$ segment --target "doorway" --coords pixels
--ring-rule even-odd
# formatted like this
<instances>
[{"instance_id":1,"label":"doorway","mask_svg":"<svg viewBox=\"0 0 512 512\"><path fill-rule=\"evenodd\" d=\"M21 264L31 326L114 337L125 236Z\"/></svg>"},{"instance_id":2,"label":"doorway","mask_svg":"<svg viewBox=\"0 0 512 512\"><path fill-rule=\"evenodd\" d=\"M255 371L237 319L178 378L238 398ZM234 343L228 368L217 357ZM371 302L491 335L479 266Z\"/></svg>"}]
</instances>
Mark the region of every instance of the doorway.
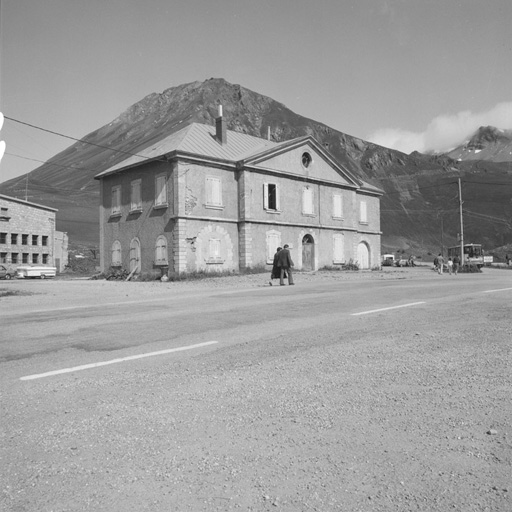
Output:
<instances>
[{"instance_id":1,"label":"doorway","mask_svg":"<svg viewBox=\"0 0 512 512\"><path fill-rule=\"evenodd\" d=\"M369 269L370 267L370 260L369 249L368 245L364 242L360 242L357 249L357 260L359 264L359 268L362 269Z\"/></svg>"},{"instance_id":2,"label":"doorway","mask_svg":"<svg viewBox=\"0 0 512 512\"><path fill-rule=\"evenodd\" d=\"M303 237L302 242L302 270L307 271L314 271L314 262L315 258L314 249L314 240L312 236L308 234Z\"/></svg>"}]
</instances>

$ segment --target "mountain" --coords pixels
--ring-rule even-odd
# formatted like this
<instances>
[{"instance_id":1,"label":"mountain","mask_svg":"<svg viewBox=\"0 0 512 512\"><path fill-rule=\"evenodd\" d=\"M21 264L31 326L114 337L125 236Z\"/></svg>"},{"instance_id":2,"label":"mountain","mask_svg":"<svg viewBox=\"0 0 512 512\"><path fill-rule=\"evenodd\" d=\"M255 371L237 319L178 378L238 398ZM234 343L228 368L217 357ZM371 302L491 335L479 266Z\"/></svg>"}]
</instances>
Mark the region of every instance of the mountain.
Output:
<instances>
[{"instance_id":1,"label":"mountain","mask_svg":"<svg viewBox=\"0 0 512 512\"><path fill-rule=\"evenodd\" d=\"M445 155L458 161L481 160L496 162L512 162L512 130L503 130L490 126L480 127L472 137L462 145L445 154Z\"/></svg>"},{"instance_id":2,"label":"mountain","mask_svg":"<svg viewBox=\"0 0 512 512\"><path fill-rule=\"evenodd\" d=\"M274 141L282 141L305 135L312 135L332 153L351 173L383 189L385 193L381 202L381 221L383 248L387 253L402 249L417 254L438 250L441 245L455 244L459 227L457 178L463 178L464 204L476 214L465 227L466 240L483 243L490 247L512 243L511 228L506 222L512 222L512 166L510 162L458 161L449 155L426 155L415 152L409 155L376 145L336 130L320 122L298 115L279 102L238 85L212 78L203 82L194 82L169 88L160 94L152 93L130 107L113 121L89 134L27 175L0 184L0 193L24 198L27 184L29 200L57 208L57 229L68 232L71 241L96 246L99 236L98 218L99 188L94 176L191 122L213 124L221 103L229 129L262 137L270 136ZM483 216L505 219L505 223L497 222Z\"/></svg>"}]
</instances>

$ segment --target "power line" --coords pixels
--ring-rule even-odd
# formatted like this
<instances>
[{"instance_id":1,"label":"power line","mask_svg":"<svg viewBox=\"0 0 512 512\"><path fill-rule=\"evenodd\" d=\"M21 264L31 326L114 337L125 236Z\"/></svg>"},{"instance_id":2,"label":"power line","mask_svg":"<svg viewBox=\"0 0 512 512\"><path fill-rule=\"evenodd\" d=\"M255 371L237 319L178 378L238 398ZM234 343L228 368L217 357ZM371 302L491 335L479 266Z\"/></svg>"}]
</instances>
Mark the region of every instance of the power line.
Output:
<instances>
[{"instance_id":1,"label":"power line","mask_svg":"<svg viewBox=\"0 0 512 512\"><path fill-rule=\"evenodd\" d=\"M83 139L79 139L66 135L47 129L19 120L6 116L4 116L5 119L45 132L65 138L78 142L85 144L87 144L104 149L115 152L131 156L135 156L144 159L150 160L165 161L164 159L160 159L149 157L144 156L139 154L129 152L116 149L106 146L90 142Z\"/></svg>"}]
</instances>

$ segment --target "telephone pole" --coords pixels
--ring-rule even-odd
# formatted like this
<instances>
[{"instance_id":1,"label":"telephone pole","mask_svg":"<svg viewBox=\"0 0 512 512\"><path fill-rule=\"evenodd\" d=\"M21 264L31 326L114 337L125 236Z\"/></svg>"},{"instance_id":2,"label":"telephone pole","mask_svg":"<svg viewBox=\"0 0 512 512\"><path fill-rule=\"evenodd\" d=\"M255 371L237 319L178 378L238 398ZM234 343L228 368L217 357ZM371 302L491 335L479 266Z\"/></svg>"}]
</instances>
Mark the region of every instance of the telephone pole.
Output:
<instances>
[{"instance_id":1,"label":"telephone pole","mask_svg":"<svg viewBox=\"0 0 512 512\"><path fill-rule=\"evenodd\" d=\"M461 253L460 264L464 266L464 242L463 221L463 213L462 206L463 204L461 190L461 178L458 178L459 198L460 221L460 243Z\"/></svg>"}]
</instances>

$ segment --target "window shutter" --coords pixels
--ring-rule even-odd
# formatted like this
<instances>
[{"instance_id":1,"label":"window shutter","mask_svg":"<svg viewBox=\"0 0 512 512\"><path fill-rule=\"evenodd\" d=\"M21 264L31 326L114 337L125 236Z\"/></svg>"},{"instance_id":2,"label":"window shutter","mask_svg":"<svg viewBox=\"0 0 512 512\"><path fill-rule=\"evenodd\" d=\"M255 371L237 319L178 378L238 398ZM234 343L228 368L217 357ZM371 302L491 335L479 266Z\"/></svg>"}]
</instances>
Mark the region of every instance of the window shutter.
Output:
<instances>
[{"instance_id":1,"label":"window shutter","mask_svg":"<svg viewBox=\"0 0 512 512\"><path fill-rule=\"evenodd\" d=\"M333 197L333 217L338 218L342 218L343 216L342 201L342 196L339 194L334 194Z\"/></svg>"},{"instance_id":2,"label":"window shutter","mask_svg":"<svg viewBox=\"0 0 512 512\"><path fill-rule=\"evenodd\" d=\"M343 263L344 257L343 235L338 234L334 234L336 235L333 235L333 262L336 263Z\"/></svg>"},{"instance_id":3,"label":"window shutter","mask_svg":"<svg viewBox=\"0 0 512 512\"><path fill-rule=\"evenodd\" d=\"M313 190L310 188L304 188L303 191L303 201L302 210L304 214L312 214L314 213L313 206Z\"/></svg>"},{"instance_id":4,"label":"window shutter","mask_svg":"<svg viewBox=\"0 0 512 512\"><path fill-rule=\"evenodd\" d=\"M163 205L167 204L167 197L166 176L158 176L156 179L155 186L156 190L155 191L155 205Z\"/></svg>"},{"instance_id":5,"label":"window shutter","mask_svg":"<svg viewBox=\"0 0 512 512\"><path fill-rule=\"evenodd\" d=\"M268 183L264 183L263 188L263 197L264 209L268 209L269 205L268 196Z\"/></svg>"},{"instance_id":6,"label":"window shutter","mask_svg":"<svg viewBox=\"0 0 512 512\"><path fill-rule=\"evenodd\" d=\"M367 205L366 201L361 201L360 204L360 222L365 223L367 223L368 222L367 217Z\"/></svg>"},{"instance_id":7,"label":"window shutter","mask_svg":"<svg viewBox=\"0 0 512 512\"><path fill-rule=\"evenodd\" d=\"M281 211L280 198L280 190L278 185L276 183L276 209L277 211Z\"/></svg>"}]
</instances>

